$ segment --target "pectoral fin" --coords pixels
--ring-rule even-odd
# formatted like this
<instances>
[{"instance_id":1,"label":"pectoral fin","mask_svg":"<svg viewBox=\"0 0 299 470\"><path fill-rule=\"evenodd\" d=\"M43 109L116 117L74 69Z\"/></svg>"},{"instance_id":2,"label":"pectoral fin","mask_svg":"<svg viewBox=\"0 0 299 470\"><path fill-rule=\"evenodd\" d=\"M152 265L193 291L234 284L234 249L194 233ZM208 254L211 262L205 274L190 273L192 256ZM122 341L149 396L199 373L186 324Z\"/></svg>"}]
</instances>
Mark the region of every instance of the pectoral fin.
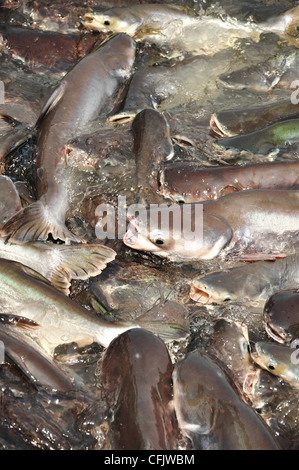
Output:
<instances>
[{"instance_id":1,"label":"pectoral fin","mask_svg":"<svg viewBox=\"0 0 299 470\"><path fill-rule=\"evenodd\" d=\"M96 245L74 245L70 246L62 245L56 248L59 258L59 263L49 277L52 285L67 295L69 295L70 280L74 279L79 279L84 280L99 275L109 262L113 260L116 255L115 251L110 248L103 245Z\"/></svg>"}]
</instances>

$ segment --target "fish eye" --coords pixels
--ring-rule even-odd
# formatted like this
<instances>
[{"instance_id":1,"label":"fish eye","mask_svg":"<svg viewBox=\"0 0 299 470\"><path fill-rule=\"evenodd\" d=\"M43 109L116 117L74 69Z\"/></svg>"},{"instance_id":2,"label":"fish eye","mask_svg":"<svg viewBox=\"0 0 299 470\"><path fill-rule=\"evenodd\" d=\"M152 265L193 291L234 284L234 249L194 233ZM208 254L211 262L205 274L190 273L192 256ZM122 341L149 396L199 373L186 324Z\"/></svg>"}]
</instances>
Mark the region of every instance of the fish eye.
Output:
<instances>
[{"instance_id":1,"label":"fish eye","mask_svg":"<svg viewBox=\"0 0 299 470\"><path fill-rule=\"evenodd\" d=\"M105 20L104 23L105 26L110 26L110 21L109 20Z\"/></svg>"},{"instance_id":2,"label":"fish eye","mask_svg":"<svg viewBox=\"0 0 299 470\"><path fill-rule=\"evenodd\" d=\"M160 245L164 245L164 240L160 238L156 238L154 241L155 244Z\"/></svg>"},{"instance_id":3,"label":"fish eye","mask_svg":"<svg viewBox=\"0 0 299 470\"><path fill-rule=\"evenodd\" d=\"M268 363L268 368L269 370L273 370L274 372L275 368L275 365L272 363Z\"/></svg>"}]
</instances>

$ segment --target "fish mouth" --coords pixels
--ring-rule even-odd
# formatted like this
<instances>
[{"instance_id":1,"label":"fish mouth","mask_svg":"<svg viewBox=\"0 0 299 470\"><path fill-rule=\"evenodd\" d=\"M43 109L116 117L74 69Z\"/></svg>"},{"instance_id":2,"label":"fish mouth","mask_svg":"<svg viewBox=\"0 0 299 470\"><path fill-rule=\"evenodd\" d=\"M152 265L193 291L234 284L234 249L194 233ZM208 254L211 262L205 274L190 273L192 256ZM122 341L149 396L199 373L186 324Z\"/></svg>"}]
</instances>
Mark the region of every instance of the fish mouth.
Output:
<instances>
[{"instance_id":1,"label":"fish mouth","mask_svg":"<svg viewBox=\"0 0 299 470\"><path fill-rule=\"evenodd\" d=\"M91 30L106 32L111 31L102 25L100 19L104 16L90 12L84 15L81 23L86 29Z\"/></svg>"},{"instance_id":2,"label":"fish mouth","mask_svg":"<svg viewBox=\"0 0 299 470\"><path fill-rule=\"evenodd\" d=\"M124 244L130 247L135 247L137 241L139 237L139 235L137 227L133 222L134 219L133 218L129 220L129 225L127 231L124 236L123 239Z\"/></svg>"},{"instance_id":3,"label":"fish mouth","mask_svg":"<svg viewBox=\"0 0 299 470\"><path fill-rule=\"evenodd\" d=\"M265 329L268 335L272 338L277 342L282 344L285 343L285 338L278 332L272 329L268 323L266 321L265 323Z\"/></svg>"},{"instance_id":4,"label":"fish mouth","mask_svg":"<svg viewBox=\"0 0 299 470\"><path fill-rule=\"evenodd\" d=\"M213 302L212 296L206 291L204 286L198 286L193 283L190 287L190 292L189 294L191 299L196 302L204 304L212 304Z\"/></svg>"},{"instance_id":5,"label":"fish mouth","mask_svg":"<svg viewBox=\"0 0 299 470\"><path fill-rule=\"evenodd\" d=\"M217 77L216 80L216 84L219 85L224 86L222 87L234 90L242 90L246 88L246 85L241 83L233 82L229 82L229 77L224 78Z\"/></svg>"},{"instance_id":6,"label":"fish mouth","mask_svg":"<svg viewBox=\"0 0 299 470\"><path fill-rule=\"evenodd\" d=\"M124 111L109 117L107 120L108 123L111 123L119 125L124 125L130 122L132 122L136 115L138 114L139 110L135 110L137 111Z\"/></svg>"},{"instance_id":7,"label":"fish mouth","mask_svg":"<svg viewBox=\"0 0 299 470\"><path fill-rule=\"evenodd\" d=\"M215 136L216 137L220 138L231 137L233 136L220 122L218 119L216 114L212 114L210 121L210 127L211 131Z\"/></svg>"}]
</instances>

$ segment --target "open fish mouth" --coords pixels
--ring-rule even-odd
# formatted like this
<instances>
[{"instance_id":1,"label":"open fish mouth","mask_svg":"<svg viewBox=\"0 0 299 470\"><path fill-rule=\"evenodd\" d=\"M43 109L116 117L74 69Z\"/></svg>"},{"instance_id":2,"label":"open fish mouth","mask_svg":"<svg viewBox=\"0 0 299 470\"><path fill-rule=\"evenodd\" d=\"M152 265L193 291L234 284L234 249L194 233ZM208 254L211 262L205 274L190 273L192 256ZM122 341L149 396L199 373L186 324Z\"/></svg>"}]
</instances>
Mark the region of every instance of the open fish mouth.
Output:
<instances>
[{"instance_id":1,"label":"open fish mouth","mask_svg":"<svg viewBox=\"0 0 299 470\"><path fill-rule=\"evenodd\" d=\"M234 136L223 126L222 126L218 119L216 113L212 114L210 121L210 128L213 134L218 138L222 138Z\"/></svg>"},{"instance_id":2,"label":"open fish mouth","mask_svg":"<svg viewBox=\"0 0 299 470\"><path fill-rule=\"evenodd\" d=\"M127 111L129 112L124 111L109 117L107 120L108 123L111 123L119 125L123 125L133 121L133 120L138 113L140 111L138 110L134 111Z\"/></svg>"},{"instance_id":3,"label":"open fish mouth","mask_svg":"<svg viewBox=\"0 0 299 470\"><path fill-rule=\"evenodd\" d=\"M276 332L271 328L267 322L265 322L265 329L268 335L276 341L276 342L281 343L285 343L285 338L277 332Z\"/></svg>"},{"instance_id":4,"label":"open fish mouth","mask_svg":"<svg viewBox=\"0 0 299 470\"><path fill-rule=\"evenodd\" d=\"M136 244L139 236L138 231L138 230L135 225L130 222L132 221L130 221L127 232L125 234L123 238L123 242L128 246L130 247L134 247Z\"/></svg>"},{"instance_id":5,"label":"open fish mouth","mask_svg":"<svg viewBox=\"0 0 299 470\"><path fill-rule=\"evenodd\" d=\"M211 304L213 303L213 299L211 295L207 292L205 287L198 287L197 285L191 284L190 291L190 298L196 302L204 304Z\"/></svg>"}]
</instances>

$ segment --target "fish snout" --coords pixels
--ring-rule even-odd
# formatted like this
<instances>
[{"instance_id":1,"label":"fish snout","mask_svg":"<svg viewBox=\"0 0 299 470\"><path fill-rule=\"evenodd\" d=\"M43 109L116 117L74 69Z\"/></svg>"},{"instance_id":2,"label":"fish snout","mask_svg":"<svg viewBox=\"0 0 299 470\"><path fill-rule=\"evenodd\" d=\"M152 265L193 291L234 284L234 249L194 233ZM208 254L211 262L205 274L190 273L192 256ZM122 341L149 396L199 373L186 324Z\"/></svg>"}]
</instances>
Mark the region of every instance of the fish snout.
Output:
<instances>
[{"instance_id":1,"label":"fish snout","mask_svg":"<svg viewBox=\"0 0 299 470\"><path fill-rule=\"evenodd\" d=\"M193 301L198 302L204 304L209 304L213 303L213 301L212 297L208 291L207 287L197 281L195 281L191 283L190 290L190 297Z\"/></svg>"}]
</instances>

